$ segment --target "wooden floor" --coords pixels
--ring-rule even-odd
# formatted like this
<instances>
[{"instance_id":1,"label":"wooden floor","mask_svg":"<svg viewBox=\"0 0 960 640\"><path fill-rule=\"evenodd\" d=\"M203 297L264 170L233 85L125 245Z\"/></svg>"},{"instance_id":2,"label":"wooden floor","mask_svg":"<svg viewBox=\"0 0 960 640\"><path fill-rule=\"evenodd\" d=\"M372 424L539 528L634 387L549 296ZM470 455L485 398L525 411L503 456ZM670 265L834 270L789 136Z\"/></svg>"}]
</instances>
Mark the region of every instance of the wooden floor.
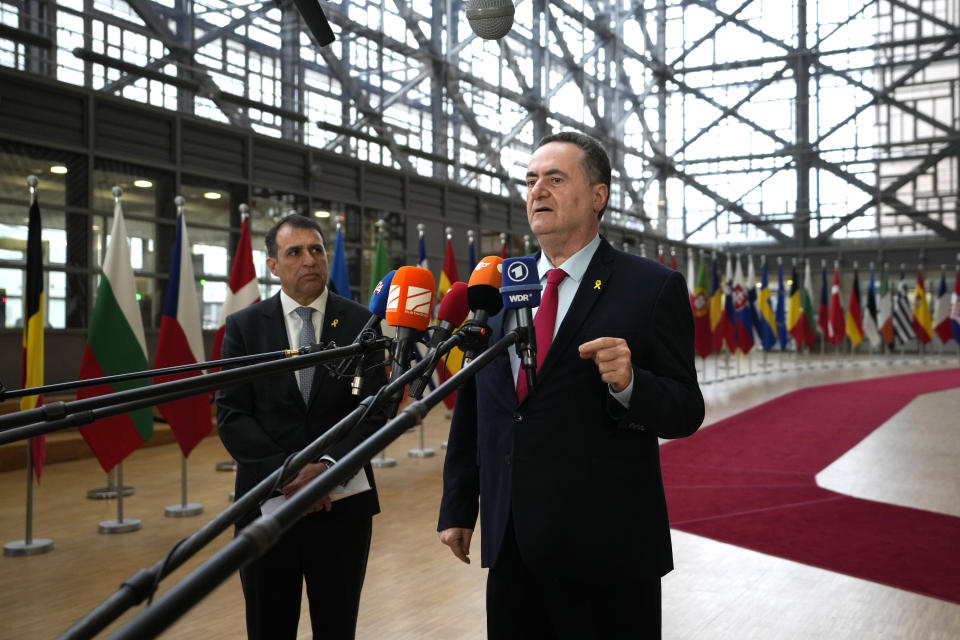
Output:
<instances>
[{"instance_id":1,"label":"wooden floor","mask_svg":"<svg viewBox=\"0 0 960 640\"><path fill-rule=\"evenodd\" d=\"M228 457L214 436L201 443L190 459L190 501L204 503L206 514L184 519L164 518L164 506L179 502L179 449L171 444L136 451L124 465L124 479L137 493L125 501L125 516L142 519L143 529L132 534L97 534L98 522L116 517L116 502L87 500L85 490L105 484L105 477L93 458L48 465L35 498L35 536L54 539L55 550L42 556L0 559L0 639L54 638L107 597L135 571L157 562L171 545L227 506L234 474L214 471L214 464ZM664 637L672 639L913 638L960 638L960 606L674 531L676 570L663 581ZM417 445L416 433L407 433L387 451L399 460L397 467L377 470L383 513L375 518L373 543L360 614L359 639L472 639L485 637L484 610L485 571L479 568L479 540L474 540L475 564L463 566L437 540L435 531L444 438L448 424L441 407L426 418L426 443L439 451L435 458L409 459L406 450ZM818 476L822 486L871 499L911 505L960 516L960 389L922 396ZM709 423L801 386L958 365L956 357L896 363L803 367L771 359L767 372L703 385ZM243 638L243 607L238 578L232 577L162 636L168 638ZM0 537L3 542L23 538L24 471L0 472ZM163 582L168 587L230 539L227 532L197 558ZM308 614L304 608L300 637L310 638ZM741 364L741 372L759 371L760 359ZM711 362L706 377L716 379ZM132 610L111 630L135 614Z\"/></svg>"}]
</instances>

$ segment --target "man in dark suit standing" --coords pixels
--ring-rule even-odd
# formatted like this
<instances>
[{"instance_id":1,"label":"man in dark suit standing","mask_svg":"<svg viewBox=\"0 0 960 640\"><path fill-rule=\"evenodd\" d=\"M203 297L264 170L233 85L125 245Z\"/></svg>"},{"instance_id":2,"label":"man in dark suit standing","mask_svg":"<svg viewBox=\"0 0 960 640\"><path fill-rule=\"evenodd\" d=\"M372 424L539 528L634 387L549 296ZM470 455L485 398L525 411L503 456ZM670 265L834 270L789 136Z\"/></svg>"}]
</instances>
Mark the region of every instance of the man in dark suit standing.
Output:
<instances>
[{"instance_id":1,"label":"man in dark suit standing","mask_svg":"<svg viewBox=\"0 0 960 640\"><path fill-rule=\"evenodd\" d=\"M537 389L528 393L515 349L488 364L458 395L444 467L444 486L438 528L440 538L462 562L469 562L470 543L479 510L482 524L482 565L490 568L487 587L487 626L489 638L660 638L660 578L673 568L670 536L659 460L658 439L690 436L703 421L704 407L694 367L693 322L686 286L681 274L649 260L617 251L599 236L599 224L610 192L611 170L607 154L594 138L566 131L543 139L531 157L526 178L528 221L541 246L538 267L544 289L534 320L538 349ZM513 328L517 320L502 313L490 320L494 339Z\"/></svg>"},{"instance_id":2,"label":"man in dark suit standing","mask_svg":"<svg viewBox=\"0 0 960 640\"><path fill-rule=\"evenodd\" d=\"M299 619L302 585L306 581L314 637L353 638L371 538L371 517L380 511L371 467L367 464L362 472L371 488L332 503L329 497L320 502L260 558L241 570L249 639L296 638ZM222 389L217 395L218 427L221 439L238 464L235 493L238 498L282 465L285 459L309 444L357 406L358 401L385 384L382 353L368 355L366 383L360 396L351 395L349 380L331 377L322 365ZM266 235L267 266L281 280L281 293L227 317L222 351L225 358L304 346L312 343L350 345L371 314L367 309L328 290L328 265L321 230L312 219L293 214L279 221ZM359 425L280 489L283 495L290 497L384 424L386 414L382 410ZM238 523L238 531L261 514L256 510Z\"/></svg>"}]
</instances>

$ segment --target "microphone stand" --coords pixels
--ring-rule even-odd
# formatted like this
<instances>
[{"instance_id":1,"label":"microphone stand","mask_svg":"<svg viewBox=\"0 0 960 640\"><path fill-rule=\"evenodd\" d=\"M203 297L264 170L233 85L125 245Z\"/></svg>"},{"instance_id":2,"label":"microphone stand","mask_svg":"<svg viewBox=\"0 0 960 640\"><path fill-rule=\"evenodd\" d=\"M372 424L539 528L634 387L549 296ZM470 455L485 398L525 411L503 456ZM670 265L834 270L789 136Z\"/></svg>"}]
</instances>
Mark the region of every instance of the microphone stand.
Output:
<instances>
[{"instance_id":1,"label":"microphone stand","mask_svg":"<svg viewBox=\"0 0 960 640\"><path fill-rule=\"evenodd\" d=\"M307 464L321 457L325 451L365 417L380 402L389 401L413 379L427 371L422 363L418 363L394 381L382 387L378 392L363 399L358 406L327 431L295 455L283 466L272 473L202 527L176 544L163 559L148 569L142 569L125 581L117 591L62 634L59 639L89 639L94 637L129 609L151 596L157 584L243 516L269 497L275 487L294 477ZM453 337L440 348L448 350L460 342L460 338ZM339 461L322 476L332 473L343 461Z\"/></svg>"},{"instance_id":2,"label":"microphone stand","mask_svg":"<svg viewBox=\"0 0 960 640\"><path fill-rule=\"evenodd\" d=\"M259 363L197 377L187 378L65 403L55 403L9 416L14 424L39 416L43 421L7 429L0 426L0 445L70 427L82 426L103 418L130 412L136 409L172 401L244 382L270 374L296 370L331 360L341 359L365 352L369 349L387 347L392 340L386 338L374 338L346 346L299 355L302 351L292 350L285 353L297 358ZM12 420L23 414L29 414L19 421Z\"/></svg>"},{"instance_id":3,"label":"microphone stand","mask_svg":"<svg viewBox=\"0 0 960 640\"><path fill-rule=\"evenodd\" d=\"M51 393L89 386L95 386L136 379L163 376L230 365L252 364L258 362L284 358L291 355L290 349L278 351L262 353L204 362L153 369L60 383L54 383L36 387L20 389L6 389L0 381L0 401L11 398ZM0 426L6 424L0 418Z\"/></svg>"},{"instance_id":4,"label":"microphone stand","mask_svg":"<svg viewBox=\"0 0 960 640\"><path fill-rule=\"evenodd\" d=\"M432 407L471 378L481 369L518 340L517 331L511 331L421 400L411 403L376 432L339 460L337 464L318 476L271 514L262 516L246 527L229 543L159 597L154 603L118 629L110 638L120 640L137 640L156 637L235 572L266 551L300 518L312 509L317 501L331 492L336 486L354 475L376 454L409 429L419 423ZM398 379L402 379L421 365L422 361Z\"/></svg>"}]
</instances>

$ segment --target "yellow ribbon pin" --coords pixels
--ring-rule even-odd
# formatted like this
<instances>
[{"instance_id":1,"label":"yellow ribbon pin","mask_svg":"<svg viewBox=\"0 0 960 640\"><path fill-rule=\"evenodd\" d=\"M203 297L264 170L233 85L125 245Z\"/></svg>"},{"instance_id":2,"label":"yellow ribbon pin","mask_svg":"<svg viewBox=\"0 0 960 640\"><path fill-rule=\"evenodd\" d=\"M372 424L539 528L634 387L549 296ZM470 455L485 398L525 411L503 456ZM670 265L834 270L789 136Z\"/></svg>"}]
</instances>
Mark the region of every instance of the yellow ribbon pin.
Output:
<instances>
[{"instance_id":1,"label":"yellow ribbon pin","mask_svg":"<svg viewBox=\"0 0 960 640\"><path fill-rule=\"evenodd\" d=\"M336 318L331 322L331 326L333 327L337 327L340 319Z\"/></svg>"},{"instance_id":2,"label":"yellow ribbon pin","mask_svg":"<svg viewBox=\"0 0 960 640\"><path fill-rule=\"evenodd\" d=\"M600 281L599 279L595 281L594 288L596 290L600 290L601 288L601 279Z\"/></svg>"}]
</instances>

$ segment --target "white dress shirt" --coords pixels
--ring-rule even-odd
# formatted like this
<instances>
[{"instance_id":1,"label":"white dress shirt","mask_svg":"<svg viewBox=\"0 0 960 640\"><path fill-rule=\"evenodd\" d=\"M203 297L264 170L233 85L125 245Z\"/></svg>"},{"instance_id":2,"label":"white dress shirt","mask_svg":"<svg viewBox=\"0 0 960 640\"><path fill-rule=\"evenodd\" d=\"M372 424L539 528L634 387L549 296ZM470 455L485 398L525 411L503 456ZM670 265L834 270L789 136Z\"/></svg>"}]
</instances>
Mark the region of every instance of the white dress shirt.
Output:
<instances>
[{"instance_id":1,"label":"white dress shirt","mask_svg":"<svg viewBox=\"0 0 960 640\"><path fill-rule=\"evenodd\" d=\"M281 289L280 300L290 349L298 349L302 322L296 311L300 306L307 306L316 310L312 315L314 342L320 337L328 294L327 288L309 305L302 305ZM296 374L299 387L301 370L297 370Z\"/></svg>"}]
</instances>

